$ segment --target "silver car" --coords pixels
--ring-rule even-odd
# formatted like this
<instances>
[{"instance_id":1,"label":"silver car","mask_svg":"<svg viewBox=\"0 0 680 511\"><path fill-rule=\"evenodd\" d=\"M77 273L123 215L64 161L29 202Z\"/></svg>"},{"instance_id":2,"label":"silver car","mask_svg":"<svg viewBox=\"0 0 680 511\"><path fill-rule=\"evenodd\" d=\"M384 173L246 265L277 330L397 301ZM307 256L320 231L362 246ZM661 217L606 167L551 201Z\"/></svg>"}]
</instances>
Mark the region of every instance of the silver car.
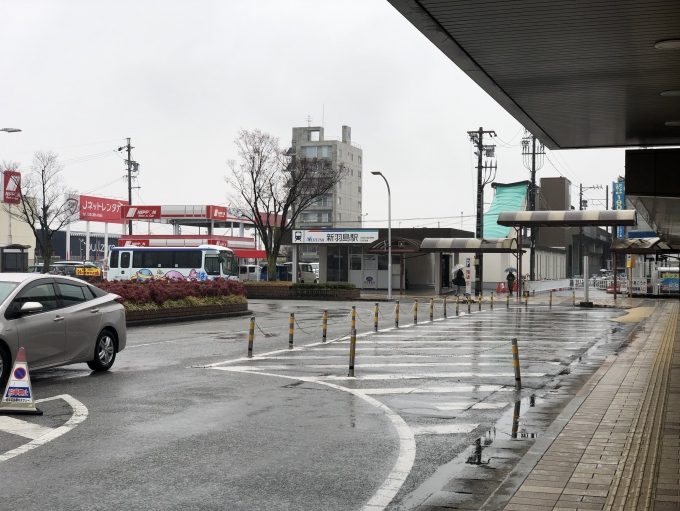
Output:
<instances>
[{"instance_id":1,"label":"silver car","mask_svg":"<svg viewBox=\"0 0 680 511\"><path fill-rule=\"evenodd\" d=\"M103 291L81 280L69 277L37 274L0 273L0 384L3 390L19 348L24 346L30 370L84 362L94 371L106 371L113 365L117 353L126 347L125 311L123 305L116 301L117 296Z\"/></svg>"}]
</instances>

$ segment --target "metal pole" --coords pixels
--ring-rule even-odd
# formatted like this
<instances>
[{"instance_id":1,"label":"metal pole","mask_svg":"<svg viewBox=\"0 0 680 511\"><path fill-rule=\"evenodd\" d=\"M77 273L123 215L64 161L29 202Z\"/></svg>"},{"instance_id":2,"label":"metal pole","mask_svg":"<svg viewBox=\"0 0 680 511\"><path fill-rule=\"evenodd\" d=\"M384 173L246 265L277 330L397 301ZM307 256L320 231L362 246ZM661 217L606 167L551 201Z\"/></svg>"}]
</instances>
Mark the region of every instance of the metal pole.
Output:
<instances>
[{"instance_id":1,"label":"metal pole","mask_svg":"<svg viewBox=\"0 0 680 511\"><path fill-rule=\"evenodd\" d=\"M327 325L328 317L327 310L324 310L323 321L322 338L322 342L326 342L327 338Z\"/></svg>"},{"instance_id":2,"label":"metal pole","mask_svg":"<svg viewBox=\"0 0 680 511\"><path fill-rule=\"evenodd\" d=\"M379 306L378 302L375 303L374 316L374 332L377 332L378 330L378 324L379 318L378 320L379 312Z\"/></svg>"},{"instance_id":3,"label":"metal pole","mask_svg":"<svg viewBox=\"0 0 680 511\"><path fill-rule=\"evenodd\" d=\"M391 248L392 244L391 231L391 193L390 189L389 184L384 176L383 177L385 180L388 190L388 297L387 295L388 300L392 300L392 259Z\"/></svg>"},{"instance_id":4,"label":"metal pole","mask_svg":"<svg viewBox=\"0 0 680 511\"><path fill-rule=\"evenodd\" d=\"M289 324L289 349L293 349L294 329L294 313L290 313Z\"/></svg>"},{"instance_id":5,"label":"metal pole","mask_svg":"<svg viewBox=\"0 0 680 511\"><path fill-rule=\"evenodd\" d=\"M514 409L512 426L511 431L511 438L516 439L518 434L519 419L521 411L521 401L515 401Z\"/></svg>"},{"instance_id":6,"label":"metal pole","mask_svg":"<svg viewBox=\"0 0 680 511\"><path fill-rule=\"evenodd\" d=\"M551 308L552 306L553 292L554 291L550 290L549 303L549 307Z\"/></svg>"},{"instance_id":7,"label":"metal pole","mask_svg":"<svg viewBox=\"0 0 680 511\"><path fill-rule=\"evenodd\" d=\"M446 320L447 316L447 297L445 296L444 295L443 304L444 317Z\"/></svg>"},{"instance_id":8,"label":"metal pole","mask_svg":"<svg viewBox=\"0 0 680 511\"><path fill-rule=\"evenodd\" d=\"M398 328L399 326L399 300L396 301L395 310L395 328Z\"/></svg>"},{"instance_id":9,"label":"metal pole","mask_svg":"<svg viewBox=\"0 0 680 511\"><path fill-rule=\"evenodd\" d=\"M248 341L248 353L247 358L252 358L253 354L254 328L255 330L255 317L253 316L250 320L249 332Z\"/></svg>"},{"instance_id":10,"label":"metal pole","mask_svg":"<svg viewBox=\"0 0 680 511\"><path fill-rule=\"evenodd\" d=\"M429 306L429 311L430 321L433 321L434 313L434 302L433 298L431 298Z\"/></svg>"},{"instance_id":11,"label":"metal pole","mask_svg":"<svg viewBox=\"0 0 680 511\"><path fill-rule=\"evenodd\" d=\"M536 137L532 135L532 157L531 180L531 188L529 196L530 202L530 209L532 212L536 210L536 178ZM530 244L530 280L535 280L535 228L531 227Z\"/></svg>"},{"instance_id":12,"label":"metal pole","mask_svg":"<svg viewBox=\"0 0 680 511\"><path fill-rule=\"evenodd\" d=\"M482 305L482 295L480 292L478 299L478 310L481 311Z\"/></svg>"},{"instance_id":13,"label":"metal pole","mask_svg":"<svg viewBox=\"0 0 680 511\"><path fill-rule=\"evenodd\" d=\"M585 302L589 302L589 287L588 276L584 269L588 267L588 257L584 255L583 259L584 275L584 300Z\"/></svg>"},{"instance_id":14,"label":"metal pole","mask_svg":"<svg viewBox=\"0 0 680 511\"><path fill-rule=\"evenodd\" d=\"M414 314L413 321L414 325L416 325L418 321L418 300L416 299L414 303Z\"/></svg>"},{"instance_id":15,"label":"metal pole","mask_svg":"<svg viewBox=\"0 0 680 511\"><path fill-rule=\"evenodd\" d=\"M506 308L509 308L509 300L510 296L509 293L506 293Z\"/></svg>"},{"instance_id":16,"label":"metal pole","mask_svg":"<svg viewBox=\"0 0 680 511\"><path fill-rule=\"evenodd\" d=\"M523 287L522 284L523 283L522 276L522 258L523 260L522 246L523 236L521 230L521 225L518 231L518 272L517 279L514 281L517 285L517 297L521 302L521 295Z\"/></svg>"},{"instance_id":17,"label":"metal pole","mask_svg":"<svg viewBox=\"0 0 680 511\"><path fill-rule=\"evenodd\" d=\"M460 297L457 296L456 299L456 309L455 307L456 312L456 316L460 315L459 314Z\"/></svg>"},{"instance_id":18,"label":"metal pole","mask_svg":"<svg viewBox=\"0 0 680 511\"><path fill-rule=\"evenodd\" d=\"M467 303L468 313L468 314L470 313L471 301L471 295L468 295Z\"/></svg>"},{"instance_id":19,"label":"metal pole","mask_svg":"<svg viewBox=\"0 0 680 511\"><path fill-rule=\"evenodd\" d=\"M512 338L512 348L513 362L515 377L515 390L521 390L522 387L521 382L520 365L518 351L518 347L517 338Z\"/></svg>"},{"instance_id":20,"label":"metal pole","mask_svg":"<svg viewBox=\"0 0 680 511\"><path fill-rule=\"evenodd\" d=\"M575 292L573 289L572 294L572 306L575 307Z\"/></svg>"},{"instance_id":21,"label":"metal pole","mask_svg":"<svg viewBox=\"0 0 680 511\"><path fill-rule=\"evenodd\" d=\"M483 239L483 200L484 192L483 185L482 160L484 147L483 142L484 131L481 126L478 131L477 146L477 154L478 158L477 173L477 197L476 220L476 229L475 238L479 239ZM483 286L483 253L477 253L477 272L475 280L475 285L479 284L479 289L476 291L480 293Z\"/></svg>"},{"instance_id":22,"label":"metal pole","mask_svg":"<svg viewBox=\"0 0 680 511\"><path fill-rule=\"evenodd\" d=\"M494 297L494 295L492 291L490 294L490 308L493 309Z\"/></svg>"}]
</instances>

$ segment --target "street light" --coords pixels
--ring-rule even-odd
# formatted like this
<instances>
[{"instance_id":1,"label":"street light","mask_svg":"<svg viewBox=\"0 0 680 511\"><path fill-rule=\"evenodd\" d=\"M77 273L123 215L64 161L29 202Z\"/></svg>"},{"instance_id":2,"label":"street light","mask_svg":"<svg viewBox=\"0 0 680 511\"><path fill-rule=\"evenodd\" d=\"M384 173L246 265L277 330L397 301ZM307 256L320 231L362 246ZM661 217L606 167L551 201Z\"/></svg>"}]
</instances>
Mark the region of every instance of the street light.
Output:
<instances>
[{"instance_id":1,"label":"street light","mask_svg":"<svg viewBox=\"0 0 680 511\"><path fill-rule=\"evenodd\" d=\"M367 213L359 215L361 216L361 227L363 230L364 226L364 218L369 214Z\"/></svg>"},{"instance_id":2,"label":"street light","mask_svg":"<svg viewBox=\"0 0 680 511\"><path fill-rule=\"evenodd\" d=\"M381 172L377 171L372 171L371 174L381 176L384 180L387 186L388 194L388 297L387 295L388 300L392 300L392 269L391 246L391 195L389 183L385 177Z\"/></svg>"},{"instance_id":3,"label":"street light","mask_svg":"<svg viewBox=\"0 0 680 511\"><path fill-rule=\"evenodd\" d=\"M11 203L9 203L8 206L8 231L7 242L8 244L12 244L11 224ZM2 128L0 131L6 132L9 133L21 132L21 129L15 128Z\"/></svg>"}]
</instances>

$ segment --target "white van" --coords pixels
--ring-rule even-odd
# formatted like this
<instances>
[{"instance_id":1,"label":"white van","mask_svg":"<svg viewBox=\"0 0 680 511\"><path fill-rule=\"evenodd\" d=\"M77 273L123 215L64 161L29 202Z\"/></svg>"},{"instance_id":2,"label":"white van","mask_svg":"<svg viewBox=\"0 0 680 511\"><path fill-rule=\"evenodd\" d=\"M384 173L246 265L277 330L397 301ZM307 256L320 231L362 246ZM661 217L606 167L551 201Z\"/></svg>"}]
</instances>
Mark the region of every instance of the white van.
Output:
<instances>
[{"instance_id":1,"label":"white van","mask_svg":"<svg viewBox=\"0 0 680 511\"><path fill-rule=\"evenodd\" d=\"M302 283L317 283L318 279L316 274L311 264L309 263L299 263L298 280Z\"/></svg>"},{"instance_id":2,"label":"white van","mask_svg":"<svg viewBox=\"0 0 680 511\"><path fill-rule=\"evenodd\" d=\"M256 265L239 265L239 282L252 281L261 281L261 270L260 266Z\"/></svg>"}]
</instances>

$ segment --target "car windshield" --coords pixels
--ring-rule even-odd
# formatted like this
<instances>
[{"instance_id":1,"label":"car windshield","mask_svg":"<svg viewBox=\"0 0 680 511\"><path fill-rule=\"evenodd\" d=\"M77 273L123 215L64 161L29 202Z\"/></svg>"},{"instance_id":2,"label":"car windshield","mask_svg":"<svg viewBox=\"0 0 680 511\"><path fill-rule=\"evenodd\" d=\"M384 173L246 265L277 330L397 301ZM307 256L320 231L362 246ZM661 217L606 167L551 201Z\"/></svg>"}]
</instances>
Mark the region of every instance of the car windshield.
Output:
<instances>
[{"instance_id":1,"label":"car windshield","mask_svg":"<svg viewBox=\"0 0 680 511\"><path fill-rule=\"evenodd\" d=\"M0 304L2 304L6 299L18 285L20 283L14 282L6 282L0 281Z\"/></svg>"}]
</instances>

